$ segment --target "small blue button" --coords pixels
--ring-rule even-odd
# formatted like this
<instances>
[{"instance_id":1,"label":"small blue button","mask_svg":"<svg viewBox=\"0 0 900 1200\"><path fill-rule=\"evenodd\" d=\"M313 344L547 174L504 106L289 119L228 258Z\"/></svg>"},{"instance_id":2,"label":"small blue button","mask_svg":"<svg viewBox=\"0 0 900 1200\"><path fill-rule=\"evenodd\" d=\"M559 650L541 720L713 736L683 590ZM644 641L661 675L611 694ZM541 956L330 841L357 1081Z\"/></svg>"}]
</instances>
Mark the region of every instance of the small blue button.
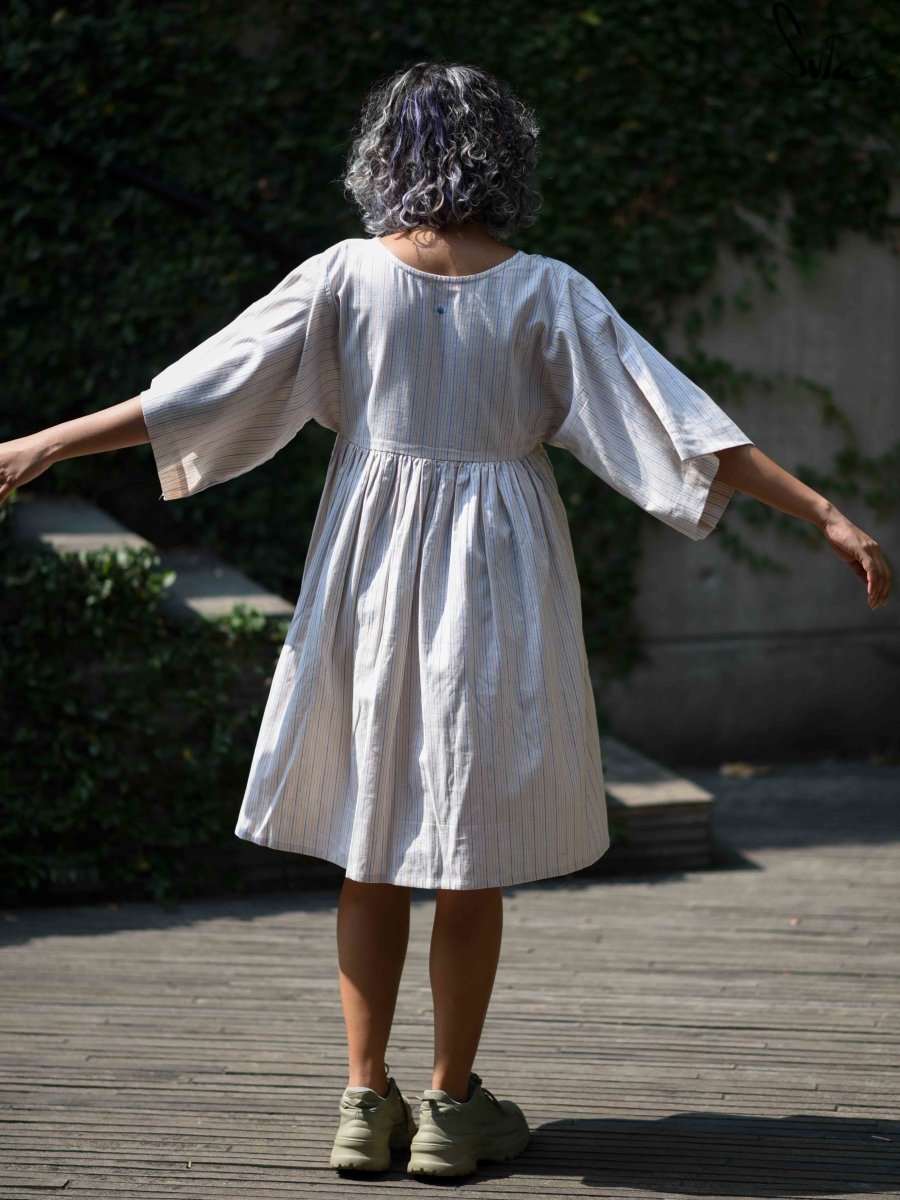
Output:
<instances>
[{"instance_id":1,"label":"small blue button","mask_svg":"<svg viewBox=\"0 0 900 1200\"><path fill-rule=\"evenodd\" d=\"M437 313L442 314L446 311L444 307L442 306L438 306L434 309Z\"/></svg>"}]
</instances>

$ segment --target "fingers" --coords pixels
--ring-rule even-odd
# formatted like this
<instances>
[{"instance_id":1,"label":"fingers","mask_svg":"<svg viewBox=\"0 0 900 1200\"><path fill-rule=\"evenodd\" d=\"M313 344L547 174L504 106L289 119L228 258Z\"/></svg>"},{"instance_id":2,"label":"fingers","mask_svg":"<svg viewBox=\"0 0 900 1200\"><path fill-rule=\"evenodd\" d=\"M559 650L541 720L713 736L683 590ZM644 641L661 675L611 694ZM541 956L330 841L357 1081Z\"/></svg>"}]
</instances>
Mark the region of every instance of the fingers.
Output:
<instances>
[{"instance_id":1,"label":"fingers","mask_svg":"<svg viewBox=\"0 0 900 1200\"><path fill-rule=\"evenodd\" d=\"M864 569L867 582L868 603L871 609L875 609L886 604L892 586L892 575L886 560L877 543L873 543L871 547L867 547L868 552L861 557L861 564Z\"/></svg>"},{"instance_id":2,"label":"fingers","mask_svg":"<svg viewBox=\"0 0 900 1200\"><path fill-rule=\"evenodd\" d=\"M879 568L879 584L877 592L877 602L880 606L886 603L891 589L892 580L890 568L879 547L877 552L877 556Z\"/></svg>"}]
</instances>

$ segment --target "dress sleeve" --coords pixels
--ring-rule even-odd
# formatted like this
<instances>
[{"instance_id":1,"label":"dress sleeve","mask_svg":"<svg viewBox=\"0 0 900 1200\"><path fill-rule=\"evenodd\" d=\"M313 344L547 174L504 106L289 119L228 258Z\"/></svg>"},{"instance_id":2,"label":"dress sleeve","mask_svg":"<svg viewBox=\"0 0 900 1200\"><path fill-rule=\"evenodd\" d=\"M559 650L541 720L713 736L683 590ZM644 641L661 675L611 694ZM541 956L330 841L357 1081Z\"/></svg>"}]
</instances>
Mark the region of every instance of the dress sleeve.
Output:
<instances>
[{"instance_id":1,"label":"dress sleeve","mask_svg":"<svg viewBox=\"0 0 900 1200\"><path fill-rule=\"evenodd\" d=\"M736 489L714 479L720 465L715 451L753 442L717 404L628 324L590 280L569 267L544 360L551 402L551 432L541 440L566 449L606 483L654 517L693 540L703 539L713 531Z\"/></svg>"},{"instance_id":2,"label":"dress sleeve","mask_svg":"<svg viewBox=\"0 0 900 1200\"><path fill-rule=\"evenodd\" d=\"M336 358L336 307L327 279L323 252L307 259L227 325L155 376L140 398L164 500L184 498L242 474L272 458L311 419L336 430L339 412Z\"/></svg>"}]
</instances>

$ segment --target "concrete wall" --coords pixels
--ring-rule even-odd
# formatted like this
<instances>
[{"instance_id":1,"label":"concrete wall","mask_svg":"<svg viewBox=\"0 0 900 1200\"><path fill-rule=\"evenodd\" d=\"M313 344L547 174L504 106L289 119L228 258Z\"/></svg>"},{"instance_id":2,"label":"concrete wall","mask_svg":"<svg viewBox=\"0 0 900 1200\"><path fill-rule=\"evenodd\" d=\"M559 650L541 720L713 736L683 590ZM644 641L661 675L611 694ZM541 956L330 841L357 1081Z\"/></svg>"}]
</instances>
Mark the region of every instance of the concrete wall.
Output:
<instances>
[{"instance_id":1,"label":"concrete wall","mask_svg":"<svg viewBox=\"0 0 900 1200\"><path fill-rule=\"evenodd\" d=\"M731 505L722 519L760 551L789 565L790 575L763 574L732 560L717 544L719 530L696 544L648 518L637 608L651 661L623 682L605 684L598 669L594 679L611 712L616 736L671 765L710 765L726 759L778 760L825 754L865 754L900 748L900 561L900 516L879 520L862 501L830 495L843 513L878 540L896 576L889 604L873 613L867 606L865 586L820 538L815 548L748 525ZM751 312L726 311L718 327L703 334L704 349L741 368L805 375L828 386L853 423L863 454L879 455L900 437L900 260L887 247L849 233L843 236L816 279L807 282L782 252L777 293L766 293L751 269L723 256L716 278L693 301L700 304L717 291L729 298L748 274L754 282ZM742 401L719 401L765 453L794 474L801 463L829 473L842 437L820 421L815 400L789 381L768 393L748 389ZM691 304L678 307L668 347L673 354L686 346L675 334ZM814 531L813 526L795 519L796 527ZM775 237L783 244L783 221ZM897 192L891 210L900 210Z\"/></svg>"}]
</instances>

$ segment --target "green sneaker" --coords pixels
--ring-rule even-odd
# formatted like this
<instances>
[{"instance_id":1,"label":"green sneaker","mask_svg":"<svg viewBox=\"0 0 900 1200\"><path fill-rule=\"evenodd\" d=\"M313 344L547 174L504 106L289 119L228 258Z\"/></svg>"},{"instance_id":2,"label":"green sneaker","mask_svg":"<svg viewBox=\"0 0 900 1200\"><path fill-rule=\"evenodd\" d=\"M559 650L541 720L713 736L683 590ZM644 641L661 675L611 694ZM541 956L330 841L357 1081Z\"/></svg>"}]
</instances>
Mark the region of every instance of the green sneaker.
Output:
<instances>
[{"instance_id":1,"label":"green sneaker","mask_svg":"<svg viewBox=\"0 0 900 1200\"><path fill-rule=\"evenodd\" d=\"M345 1089L339 1104L340 1124L334 1140L329 1165L336 1170L384 1172L390 1168L392 1150L407 1148L417 1128L409 1103L403 1097L385 1062L385 1070L388 1075L389 1089L386 1098L371 1088L355 1092Z\"/></svg>"},{"instance_id":2,"label":"green sneaker","mask_svg":"<svg viewBox=\"0 0 900 1200\"><path fill-rule=\"evenodd\" d=\"M426 1089L422 1094L418 1129L411 1142L407 1173L447 1176L466 1175L476 1170L479 1159L508 1160L522 1152L529 1142L530 1132L522 1110L511 1100L500 1101L482 1085L481 1077L473 1071L470 1075L469 1096L466 1101L456 1101L441 1089Z\"/></svg>"}]
</instances>

